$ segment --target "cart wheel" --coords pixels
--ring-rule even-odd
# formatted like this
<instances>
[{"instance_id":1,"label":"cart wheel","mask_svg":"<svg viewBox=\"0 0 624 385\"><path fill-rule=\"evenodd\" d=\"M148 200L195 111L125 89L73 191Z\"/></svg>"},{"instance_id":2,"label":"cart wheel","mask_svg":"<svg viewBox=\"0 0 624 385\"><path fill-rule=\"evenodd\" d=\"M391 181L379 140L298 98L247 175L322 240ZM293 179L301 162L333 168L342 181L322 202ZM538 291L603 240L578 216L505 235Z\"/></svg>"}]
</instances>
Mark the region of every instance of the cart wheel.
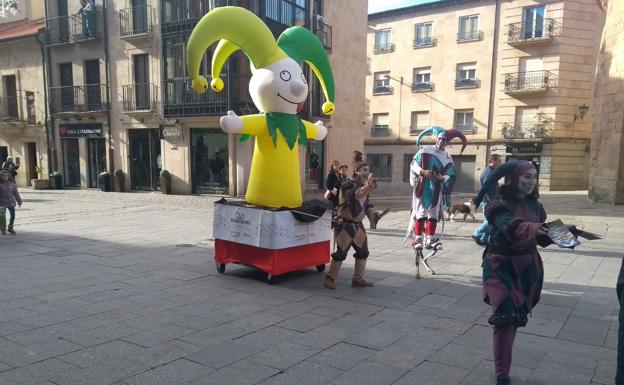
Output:
<instances>
[{"instance_id":1,"label":"cart wheel","mask_svg":"<svg viewBox=\"0 0 624 385\"><path fill-rule=\"evenodd\" d=\"M227 266L223 263L219 264L217 263L216 267L218 272L220 273L224 273L225 272L225 268Z\"/></svg>"},{"instance_id":2,"label":"cart wheel","mask_svg":"<svg viewBox=\"0 0 624 385\"><path fill-rule=\"evenodd\" d=\"M318 272L322 272L324 271L326 266L324 265L326 264L319 264L321 265L316 265L316 268Z\"/></svg>"},{"instance_id":3,"label":"cart wheel","mask_svg":"<svg viewBox=\"0 0 624 385\"><path fill-rule=\"evenodd\" d=\"M271 274L267 274L267 283L270 284L274 284L274 278Z\"/></svg>"}]
</instances>

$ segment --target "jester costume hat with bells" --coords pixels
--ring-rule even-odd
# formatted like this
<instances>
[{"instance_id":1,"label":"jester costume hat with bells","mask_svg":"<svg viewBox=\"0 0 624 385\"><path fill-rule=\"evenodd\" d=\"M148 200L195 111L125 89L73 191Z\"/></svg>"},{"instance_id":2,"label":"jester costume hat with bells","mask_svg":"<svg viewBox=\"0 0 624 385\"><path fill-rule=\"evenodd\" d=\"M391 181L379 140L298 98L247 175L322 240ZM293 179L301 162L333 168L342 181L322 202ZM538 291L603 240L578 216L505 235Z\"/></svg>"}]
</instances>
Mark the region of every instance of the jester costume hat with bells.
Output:
<instances>
[{"instance_id":1,"label":"jester costume hat with bells","mask_svg":"<svg viewBox=\"0 0 624 385\"><path fill-rule=\"evenodd\" d=\"M428 219L426 226L427 237L432 237L435 233L436 223L445 207L450 203L450 194L456 177L456 173L451 156L445 151L440 149L436 146L422 146L414 157L410 169L410 183L413 187L412 212L408 232L412 231L412 224L417 239L422 233L425 228L425 219ZM443 139L445 144L458 137L462 140L461 154L467 145L467 139L461 132L455 129L446 130L440 127L434 126L421 133L417 139L416 144L420 147L421 140L428 135L432 135L437 139ZM444 181L439 181L427 178L419 173L422 169L444 176Z\"/></svg>"},{"instance_id":2,"label":"jester costume hat with bells","mask_svg":"<svg viewBox=\"0 0 624 385\"><path fill-rule=\"evenodd\" d=\"M319 39L307 29L298 26L286 29L276 42L269 28L253 13L241 7L219 7L206 14L199 22L190 36L187 48L187 58L188 70L194 91L204 93L208 86L207 80L199 74L200 63L207 48L219 39L218 44L212 57L211 78L210 87L218 93L225 87L220 75L227 58L240 48L251 61L252 76L249 85L249 92L255 105L261 113L255 115L237 116L232 110L220 119L221 128L229 134L242 134L241 141L256 136L248 186L245 197L247 203L269 207L299 207L302 203L298 142L305 146L308 139L321 140L326 136L327 130L320 120L313 124L299 118L296 114L307 98L308 85L300 65L305 61L317 76L327 101L322 106L323 113L330 116L334 111L334 79L325 51Z\"/></svg>"}]
</instances>

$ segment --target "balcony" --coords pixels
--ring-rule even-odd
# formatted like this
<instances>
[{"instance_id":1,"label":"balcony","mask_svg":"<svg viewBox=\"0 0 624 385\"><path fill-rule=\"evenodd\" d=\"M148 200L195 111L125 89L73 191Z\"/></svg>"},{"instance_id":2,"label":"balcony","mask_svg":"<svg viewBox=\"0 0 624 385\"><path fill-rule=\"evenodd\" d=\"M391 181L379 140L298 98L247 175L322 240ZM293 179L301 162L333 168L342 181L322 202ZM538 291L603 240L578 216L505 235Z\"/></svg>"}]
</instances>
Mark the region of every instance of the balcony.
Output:
<instances>
[{"instance_id":1,"label":"balcony","mask_svg":"<svg viewBox=\"0 0 624 385\"><path fill-rule=\"evenodd\" d=\"M466 42L483 40L485 34L481 31L475 30L473 31L466 31L458 33L457 38L457 42Z\"/></svg>"},{"instance_id":2,"label":"balcony","mask_svg":"<svg viewBox=\"0 0 624 385\"><path fill-rule=\"evenodd\" d=\"M164 114L165 118L203 116L220 116L227 113L227 93L225 90L218 93L208 89L204 94L198 94L194 92L191 86L191 81L185 78L178 79L167 79L163 81L163 98ZM207 77L208 83L212 80Z\"/></svg>"},{"instance_id":3,"label":"balcony","mask_svg":"<svg viewBox=\"0 0 624 385\"><path fill-rule=\"evenodd\" d=\"M411 88L413 92L426 92L433 91L434 87L434 83L430 82L415 82L417 83L413 83Z\"/></svg>"},{"instance_id":4,"label":"balcony","mask_svg":"<svg viewBox=\"0 0 624 385\"><path fill-rule=\"evenodd\" d=\"M34 124L36 121L35 106L35 93L32 91L27 91L17 90L16 95L0 96L0 123L9 123L14 124L21 123Z\"/></svg>"},{"instance_id":5,"label":"balcony","mask_svg":"<svg viewBox=\"0 0 624 385\"><path fill-rule=\"evenodd\" d=\"M120 37L123 39L128 39L142 37L151 36L155 17L155 9L150 5L145 4L120 10L119 14L120 20Z\"/></svg>"},{"instance_id":6,"label":"balcony","mask_svg":"<svg viewBox=\"0 0 624 385\"><path fill-rule=\"evenodd\" d=\"M562 24L551 18L545 18L543 26L536 26L532 24L528 25L524 22L513 23L509 24L508 35L508 44L512 46L535 45L548 43L561 35L562 29Z\"/></svg>"},{"instance_id":7,"label":"balcony","mask_svg":"<svg viewBox=\"0 0 624 385\"><path fill-rule=\"evenodd\" d=\"M473 78L466 78L462 79L456 79L455 84L455 89L459 89L476 88L480 87L481 83L479 79Z\"/></svg>"},{"instance_id":8,"label":"balcony","mask_svg":"<svg viewBox=\"0 0 624 385\"><path fill-rule=\"evenodd\" d=\"M413 46L415 49L420 48L425 48L430 47L437 46L437 38L427 37L424 38L416 39L415 38Z\"/></svg>"},{"instance_id":9,"label":"balcony","mask_svg":"<svg viewBox=\"0 0 624 385\"><path fill-rule=\"evenodd\" d=\"M371 127L371 135L374 136L388 136L391 134L391 130L388 125L375 125Z\"/></svg>"},{"instance_id":10,"label":"balcony","mask_svg":"<svg viewBox=\"0 0 624 385\"><path fill-rule=\"evenodd\" d=\"M454 128L461 132L471 134L475 132L475 128L473 124L474 123L465 123L461 124L457 123L454 126Z\"/></svg>"},{"instance_id":11,"label":"balcony","mask_svg":"<svg viewBox=\"0 0 624 385\"><path fill-rule=\"evenodd\" d=\"M387 43L385 44L376 44L374 47L373 51L375 54L379 54L393 52L396 46L392 43Z\"/></svg>"},{"instance_id":12,"label":"balcony","mask_svg":"<svg viewBox=\"0 0 624 385\"><path fill-rule=\"evenodd\" d=\"M393 87L389 85L377 85L373 87L373 95L388 95L393 94Z\"/></svg>"},{"instance_id":13,"label":"balcony","mask_svg":"<svg viewBox=\"0 0 624 385\"><path fill-rule=\"evenodd\" d=\"M510 95L523 94L529 94L544 93L550 89L558 86L558 77L549 71L531 71L527 72L523 72L508 74L505 75L504 89L506 94Z\"/></svg>"},{"instance_id":14,"label":"balcony","mask_svg":"<svg viewBox=\"0 0 624 385\"><path fill-rule=\"evenodd\" d=\"M544 123L534 122L523 122L519 123L504 123L502 127L501 132L503 138L508 139L526 139L543 138L549 136L549 131Z\"/></svg>"},{"instance_id":15,"label":"balcony","mask_svg":"<svg viewBox=\"0 0 624 385\"><path fill-rule=\"evenodd\" d=\"M47 27L48 31L47 38L47 42L48 46L62 45L87 41L95 40L99 38L100 34L98 27L98 20L99 12L93 11L91 12L72 15L61 16L47 19Z\"/></svg>"},{"instance_id":16,"label":"balcony","mask_svg":"<svg viewBox=\"0 0 624 385\"><path fill-rule=\"evenodd\" d=\"M429 128L431 126L427 125L425 126L417 126L415 127L411 126L410 129L409 134L412 135L418 135L423 131Z\"/></svg>"},{"instance_id":17,"label":"balcony","mask_svg":"<svg viewBox=\"0 0 624 385\"><path fill-rule=\"evenodd\" d=\"M323 45L326 50L331 51L332 47L332 27L324 21L318 14L314 21L313 26L313 32L319 39Z\"/></svg>"},{"instance_id":18,"label":"balcony","mask_svg":"<svg viewBox=\"0 0 624 385\"><path fill-rule=\"evenodd\" d=\"M107 85L103 84L86 84L88 85L49 87L49 93L51 108L51 113L56 114L72 113L103 112L108 111L107 94Z\"/></svg>"},{"instance_id":19,"label":"balcony","mask_svg":"<svg viewBox=\"0 0 624 385\"><path fill-rule=\"evenodd\" d=\"M142 84L131 84L122 86L122 110L126 113L150 113L156 111L156 102L157 88L154 84L148 83Z\"/></svg>"}]
</instances>

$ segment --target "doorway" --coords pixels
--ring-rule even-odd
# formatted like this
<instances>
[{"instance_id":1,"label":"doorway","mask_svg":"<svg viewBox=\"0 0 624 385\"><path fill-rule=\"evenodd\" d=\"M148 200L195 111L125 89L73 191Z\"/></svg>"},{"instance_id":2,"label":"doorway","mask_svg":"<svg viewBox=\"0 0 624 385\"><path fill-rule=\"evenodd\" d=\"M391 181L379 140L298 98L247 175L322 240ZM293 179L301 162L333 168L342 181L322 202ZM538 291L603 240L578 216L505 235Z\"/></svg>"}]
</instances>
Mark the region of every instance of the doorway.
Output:
<instances>
[{"instance_id":1,"label":"doorway","mask_svg":"<svg viewBox=\"0 0 624 385\"><path fill-rule=\"evenodd\" d=\"M148 15L147 0L131 0L132 12L132 16L133 34L143 34L148 32Z\"/></svg>"},{"instance_id":2,"label":"doorway","mask_svg":"<svg viewBox=\"0 0 624 385\"><path fill-rule=\"evenodd\" d=\"M19 116L18 111L18 99L17 92L16 79L15 75L4 76L4 96L6 99L5 105L6 109L5 113L7 117L14 119L18 119Z\"/></svg>"},{"instance_id":3,"label":"doorway","mask_svg":"<svg viewBox=\"0 0 624 385\"><path fill-rule=\"evenodd\" d=\"M59 104L61 107L62 112L72 111L74 107L74 97L73 76L72 63L59 63L60 81L60 99L61 99Z\"/></svg>"},{"instance_id":4,"label":"doorway","mask_svg":"<svg viewBox=\"0 0 624 385\"><path fill-rule=\"evenodd\" d=\"M106 163L105 140L102 138L92 138L87 140L88 146L88 187L93 188L97 188L97 175L106 170Z\"/></svg>"},{"instance_id":5,"label":"doorway","mask_svg":"<svg viewBox=\"0 0 624 385\"><path fill-rule=\"evenodd\" d=\"M26 155L27 165L26 174L27 172L26 179L26 183L29 187L31 184L31 179L37 179L39 178L37 170L38 163L37 156L37 150L35 142L26 142Z\"/></svg>"},{"instance_id":6,"label":"doorway","mask_svg":"<svg viewBox=\"0 0 624 385\"><path fill-rule=\"evenodd\" d=\"M4 146L0 146L0 165L6 161L8 156L8 147Z\"/></svg>"},{"instance_id":7,"label":"doorway","mask_svg":"<svg viewBox=\"0 0 624 385\"><path fill-rule=\"evenodd\" d=\"M129 129L130 162L131 190L138 190L151 191L159 189L159 176L161 168L161 153L160 140L157 129Z\"/></svg>"},{"instance_id":8,"label":"doorway","mask_svg":"<svg viewBox=\"0 0 624 385\"><path fill-rule=\"evenodd\" d=\"M475 193L475 178L476 156L463 155L461 156L453 156L453 162L456 172L456 180L452 191L460 193Z\"/></svg>"},{"instance_id":9,"label":"doorway","mask_svg":"<svg viewBox=\"0 0 624 385\"><path fill-rule=\"evenodd\" d=\"M150 108L149 62L149 58L148 54L133 55L134 69L134 80L135 90L136 110L149 110Z\"/></svg>"},{"instance_id":10,"label":"doorway","mask_svg":"<svg viewBox=\"0 0 624 385\"><path fill-rule=\"evenodd\" d=\"M100 78L100 63L99 59L85 60L85 102L87 111L96 111L101 109L101 101Z\"/></svg>"},{"instance_id":11,"label":"doorway","mask_svg":"<svg viewBox=\"0 0 624 385\"><path fill-rule=\"evenodd\" d=\"M80 186L80 165L79 144L78 139L62 139L63 165L64 182L65 186Z\"/></svg>"},{"instance_id":12,"label":"doorway","mask_svg":"<svg viewBox=\"0 0 624 385\"><path fill-rule=\"evenodd\" d=\"M68 4L67 0L58 0L57 4L58 26L59 42L69 42L69 32L70 28L69 27L68 8Z\"/></svg>"},{"instance_id":13,"label":"doorway","mask_svg":"<svg viewBox=\"0 0 624 385\"><path fill-rule=\"evenodd\" d=\"M229 164L228 141L227 135L220 130L216 129L193 128L191 131L191 146L192 192L199 194L228 194L229 188Z\"/></svg>"}]
</instances>

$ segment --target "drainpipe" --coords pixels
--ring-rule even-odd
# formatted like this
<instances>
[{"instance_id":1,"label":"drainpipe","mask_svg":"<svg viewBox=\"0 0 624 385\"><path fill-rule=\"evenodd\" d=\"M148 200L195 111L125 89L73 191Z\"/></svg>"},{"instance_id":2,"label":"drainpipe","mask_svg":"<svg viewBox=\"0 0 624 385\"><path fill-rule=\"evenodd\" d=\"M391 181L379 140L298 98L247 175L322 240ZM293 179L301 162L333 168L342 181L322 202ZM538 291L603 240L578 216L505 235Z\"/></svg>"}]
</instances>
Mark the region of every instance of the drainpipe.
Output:
<instances>
[{"instance_id":1,"label":"drainpipe","mask_svg":"<svg viewBox=\"0 0 624 385\"><path fill-rule=\"evenodd\" d=\"M489 99L490 98L488 118L486 153L486 162L488 161L491 153L491 143L493 128L495 95L496 89L497 62L500 25L501 0L496 0L495 18L492 57L491 64L492 62L490 89Z\"/></svg>"},{"instance_id":2,"label":"drainpipe","mask_svg":"<svg viewBox=\"0 0 624 385\"><path fill-rule=\"evenodd\" d=\"M105 67L106 89L106 96L108 107L107 117L108 131L107 135L108 135L109 148L108 155L109 171L111 179L114 180L112 177L114 173L114 161L113 156L114 154L112 136L112 124L111 113L112 109L111 102L110 67L109 54L109 42L107 18L107 0L103 0L103 33L105 45Z\"/></svg>"},{"instance_id":3,"label":"drainpipe","mask_svg":"<svg viewBox=\"0 0 624 385\"><path fill-rule=\"evenodd\" d=\"M44 97L46 98L45 111L46 117L48 114L48 105L49 101L47 98L47 93L52 84L51 57L51 52L50 48L46 46L44 54L44 66L46 67L44 70L44 83L46 79L45 73L47 68L47 82L44 86ZM46 120L46 128L51 127L50 131L51 137L51 149L49 145L50 156L52 163L52 169L50 170L58 171L58 163L56 147L55 117L51 114L49 118L50 122L49 127ZM46 0L44 5L44 9L46 22L46 35L49 30L48 21L48 1ZM40 42L41 45L46 45L42 43L44 42Z\"/></svg>"},{"instance_id":4,"label":"drainpipe","mask_svg":"<svg viewBox=\"0 0 624 385\"><path fill-rule=\"evenodd\" d=\"M40 30L35 39L40 46L40 50L42 63L43 87L44 91L44 124L46 135L47 159L48 175L53 171L53 165L51 152L50 139L50 131L48 123L48 97L47 88L46 63L45 47L44 42L46 37L46 33L45 29Z\"/></svg>"}]
</instances>

